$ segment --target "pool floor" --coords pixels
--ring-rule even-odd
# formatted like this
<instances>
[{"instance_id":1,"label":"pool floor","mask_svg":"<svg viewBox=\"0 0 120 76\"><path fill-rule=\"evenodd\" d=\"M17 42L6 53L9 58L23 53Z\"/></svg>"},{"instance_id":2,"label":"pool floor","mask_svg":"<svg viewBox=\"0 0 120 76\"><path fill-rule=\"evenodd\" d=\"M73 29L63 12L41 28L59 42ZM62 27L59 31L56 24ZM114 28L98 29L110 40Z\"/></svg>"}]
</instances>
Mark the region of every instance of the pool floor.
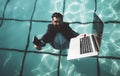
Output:
<instances>
[{"instance_id":1,"label":"pool floor","mask_svg":"<svg viewBox=\"0 0 120 76\"><path fill-rule=\"evenodd\" d=\"M0 0L0 76L120 76L120 22L120 12L119 14L120 8L119 9L120 4L120 0L30 0L32 1L26 0ZM51 15L55 12L59 12L63 14L63 19L64 21L69 23L71 28L75 31L79 33L79 34L84 33L90 34L93 22L93 15L95 11L98 16L99 16L104 23L104 27L102 40L99 54L100 55L91 57L75 59L71 60L67 60L67 57L68 49L62 50L58 50L53 48L50 44L45 44L47 45L41 49L43 50L36 50L32 42L33 36L37 36L39 38L43 36L47 29L49 23L51 23Z\"/></svg>"}]
</instances>

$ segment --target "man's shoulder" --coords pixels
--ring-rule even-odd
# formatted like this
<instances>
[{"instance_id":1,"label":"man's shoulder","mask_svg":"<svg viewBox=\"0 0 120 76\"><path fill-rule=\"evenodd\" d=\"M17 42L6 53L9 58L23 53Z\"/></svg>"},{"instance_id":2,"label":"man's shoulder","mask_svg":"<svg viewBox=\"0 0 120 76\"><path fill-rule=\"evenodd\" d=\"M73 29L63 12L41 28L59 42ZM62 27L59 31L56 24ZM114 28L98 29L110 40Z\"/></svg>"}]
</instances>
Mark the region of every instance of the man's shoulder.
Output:
<instances>
[{"instance_id":1,"label":"man's shoulder","mask_svg":"<svg viewBox=\"0 0 120 76\"><path fill-rule=\"evenodd\" d=\"M52 24L48 24L48 26L52 26Z\"/></svg>"},{"instance_id":2,"label":"man's shoulder","mask_svg":"<svg viewBox=\"0 0 120 76\"><path fill-rule=\"evenodd\" d=\"M53 24L48 24L48 29L53 29L54 28Z\"/></svg>"},{"instance_id":3,"label":"man's shoulder","mask_svg":"<svg viewBox=\"0 0 120 76\"><path fill-rule=\"evenodd\" d=\"M52 24L48 24L48 27L52 27L54 25Z\"/></svg>"},{"instance_id":4,"label":"man's shoulder","mask_svg":"<svg viewBox=\"0 0 120 76\"><path fill-rule=\"evenodd\" d=\"M69 25L69 23L67 22L63 22L63 25Z\"/></svg>"}]
</instances>

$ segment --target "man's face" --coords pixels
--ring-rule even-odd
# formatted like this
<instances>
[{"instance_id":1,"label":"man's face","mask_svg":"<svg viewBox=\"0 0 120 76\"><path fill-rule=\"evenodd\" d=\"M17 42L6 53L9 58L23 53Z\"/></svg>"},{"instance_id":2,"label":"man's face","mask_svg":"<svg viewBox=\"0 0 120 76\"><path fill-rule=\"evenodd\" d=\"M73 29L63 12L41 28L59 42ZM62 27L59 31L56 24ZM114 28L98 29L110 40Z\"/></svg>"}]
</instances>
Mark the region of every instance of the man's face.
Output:
<instances>
[{"instance_id":1,"label":"man's face","mask_svg":"<svg viewBox=\"0 0 120 76\"><path fill-rule=\"evenodd\" d=\"M55 26L60 26L62 23L63 22L61 18L59 17L53 17L52 20L52 24Z\"/></svg>"}]
</instances>

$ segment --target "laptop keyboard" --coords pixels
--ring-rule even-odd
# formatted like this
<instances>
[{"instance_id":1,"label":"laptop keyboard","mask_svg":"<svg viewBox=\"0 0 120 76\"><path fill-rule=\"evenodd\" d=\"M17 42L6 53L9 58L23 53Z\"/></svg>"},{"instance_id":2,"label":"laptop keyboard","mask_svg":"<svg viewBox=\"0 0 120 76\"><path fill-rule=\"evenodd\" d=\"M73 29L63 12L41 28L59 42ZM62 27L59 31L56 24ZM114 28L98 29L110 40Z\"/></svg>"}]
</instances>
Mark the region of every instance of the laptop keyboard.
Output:
<instances>
[{"instance_id":1,"label":"laptop keyboard","mask_svg":"<svg viewBox=\"0 0 120 76\"><path fill-rule=\"evenodd\" d=\"M89 53L89 52L93 52L92 45L91 46L90 36L86 36L88 37L80 38L80 54Z\"/></svg>"}]
</instances>

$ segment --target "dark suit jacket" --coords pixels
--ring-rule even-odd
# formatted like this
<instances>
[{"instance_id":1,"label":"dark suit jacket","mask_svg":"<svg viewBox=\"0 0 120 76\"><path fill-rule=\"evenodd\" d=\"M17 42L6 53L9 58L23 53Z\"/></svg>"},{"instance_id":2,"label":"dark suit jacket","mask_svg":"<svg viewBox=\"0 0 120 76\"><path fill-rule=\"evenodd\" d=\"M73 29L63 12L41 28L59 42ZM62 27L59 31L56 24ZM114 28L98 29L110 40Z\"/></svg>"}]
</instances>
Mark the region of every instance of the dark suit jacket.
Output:
<instances>
[{"instance_id":1,"label":"dark suit jacket","mask_svg":"<svg viewBox=\"0 0 120 76\"><path fill-rule=\"evenodd\" d=\"M43 36L41 39L46 43L49 43L53 41L56 35L56 33L59 33L57 32L61 33L62 33L62 34L66 39L70 41L70 39L79 35L79 34L74 31L70 28L68 23L63 22L62 26L61 24L59 28L57 28L51 24L48 25L48 27L47 31Z\"/></svg>"}]
</instances>

